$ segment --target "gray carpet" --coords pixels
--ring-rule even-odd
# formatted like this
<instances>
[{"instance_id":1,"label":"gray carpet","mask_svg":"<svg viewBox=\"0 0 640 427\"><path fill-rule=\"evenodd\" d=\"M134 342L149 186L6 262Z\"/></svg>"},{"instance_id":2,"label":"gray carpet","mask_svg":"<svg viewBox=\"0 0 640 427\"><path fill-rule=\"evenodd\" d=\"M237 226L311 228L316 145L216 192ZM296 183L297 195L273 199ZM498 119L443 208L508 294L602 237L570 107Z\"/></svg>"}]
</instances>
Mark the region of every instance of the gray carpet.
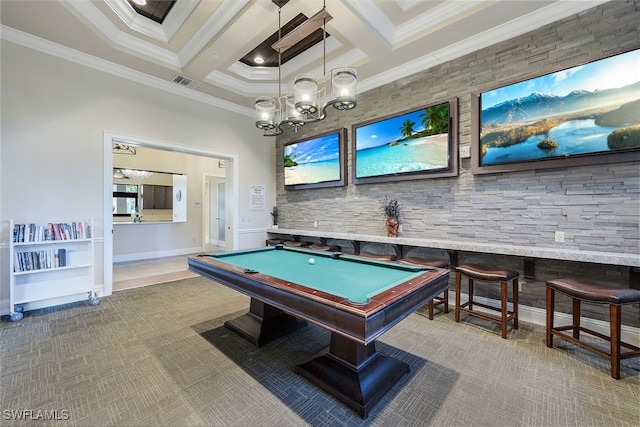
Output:
<instances>
[{"instance_id":1,"label":"gray carpet","mask_svg":"<svg viewBox=\"0 0 640 427\"><path fill-rule=\"evenodd\" d=\"M431 322L423 312L414 313L384 335L377 344L378 351L405 361L412 369L372 410L367 421L292 371L295 365L305 361L328 344L329 332L312 325L257 349L222 326L225 321L247 311L249 298L205 278L194 278L118 292L95 306L79 303L27 313L22 322L10 323L5 317L0 324L0 425L113 426L351 426L368 425L391 426L640 426L640 359L623 360L621 381L610 378L608 360L569 344L560 343L556 349L545 348L543 328L524 323L505 340L501 339L496 326L475 318L456 325L452 314L438 314Z\"/></svg>"}]
</instances>

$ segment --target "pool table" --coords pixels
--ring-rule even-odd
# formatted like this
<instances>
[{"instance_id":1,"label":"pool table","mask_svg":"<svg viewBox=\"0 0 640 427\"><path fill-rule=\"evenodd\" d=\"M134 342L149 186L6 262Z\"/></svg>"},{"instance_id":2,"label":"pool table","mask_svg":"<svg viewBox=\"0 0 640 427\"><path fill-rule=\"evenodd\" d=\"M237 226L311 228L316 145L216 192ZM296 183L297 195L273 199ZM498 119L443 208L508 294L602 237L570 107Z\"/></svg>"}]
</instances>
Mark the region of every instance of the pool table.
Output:
<instances>
[{"instance_id":1,"label":"pool table","mask_svg":"<svg viewBox=\"0 0 640 427\"><path fill-rule=\"evenodd\" d=\"M258 347L311 322L331 331L329 348L313 359L296 367L295 371L344 403L354 410L363 418L367 418L369 411L410 368L406 363L376 352L376 339L411 313L448 288L449 273L447 269L411 266L377 261L350 255L278 246L208 255L189 256L189 270L251 296L249 313L225 323L226 327L230 328Z\"/></svg>"}]
</instances>

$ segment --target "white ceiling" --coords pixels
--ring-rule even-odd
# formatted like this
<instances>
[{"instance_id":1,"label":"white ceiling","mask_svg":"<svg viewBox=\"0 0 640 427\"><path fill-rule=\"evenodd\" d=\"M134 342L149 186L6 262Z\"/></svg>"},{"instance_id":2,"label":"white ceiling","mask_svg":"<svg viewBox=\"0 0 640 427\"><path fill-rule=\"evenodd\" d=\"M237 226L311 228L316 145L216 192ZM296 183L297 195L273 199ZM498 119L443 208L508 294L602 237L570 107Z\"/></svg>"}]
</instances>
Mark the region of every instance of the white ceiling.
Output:
<instances>
[{"instance_id":1,"label":"white ceiling","mask_svg":"<svg viewBox=\"0 0 640 427\"><path fill-rule=\"evenodd\" d=\"M258 95L278 95L278 70L247 66L237 61L278 29L278 8L269 0L178 0L162 25L137 15L125 0L0 0L1 38L86 65L248 115L253 115L253 103ZM326 9L334 18L325 25L330 36L326 43L326 70L341 66L357 67L359 93L524 33L605 2L600 0L326 0ZM283 93L291 90L290 83L297 73L308 72L320 77L323 73L323 47L320 43L282 66ZM323 8L323 0L292 0L281 9L283 25L300 12L309 17ZM182 87L171 81L178 74L201 83L194 89Z\"/></svg>"}]
</instances>

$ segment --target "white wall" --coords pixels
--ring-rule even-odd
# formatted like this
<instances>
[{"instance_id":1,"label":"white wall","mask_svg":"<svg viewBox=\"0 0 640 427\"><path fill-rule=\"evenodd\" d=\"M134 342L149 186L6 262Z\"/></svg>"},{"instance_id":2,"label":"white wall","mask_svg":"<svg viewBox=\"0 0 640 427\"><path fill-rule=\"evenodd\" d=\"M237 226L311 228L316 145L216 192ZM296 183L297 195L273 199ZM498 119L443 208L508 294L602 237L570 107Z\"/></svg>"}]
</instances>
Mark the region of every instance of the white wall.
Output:
<instances>
[{"instance_id":1,"label":"white wall","mask_svg":"<svg viewBox=\"0 0 640 427\"><path fill-rule=\"evenodd\" d=\"M234 231L242 236L237 243L239 248L259 242L255 231L262 239L271 220L268 209L263 212L249 211L249 185L253 183L265 184L267 191L267 206L275 205L275 164L274 141L263 137L254 126L253 118L144 85L2 40L1 45L1 97L0 243L2 247L0 300L8 301L8 244L10 236L8 225L11 218L24 222L64 221L93 217L99 243L104 237L103 177L104 171L103 136L105 132L130 135L237 156L238 180L238 200L227 202L234 205L237 217L251 218L250 222L238 222ZM96 273L98 284L103 279L102 246L96 248Z\"/></svg>"}]
</instances>

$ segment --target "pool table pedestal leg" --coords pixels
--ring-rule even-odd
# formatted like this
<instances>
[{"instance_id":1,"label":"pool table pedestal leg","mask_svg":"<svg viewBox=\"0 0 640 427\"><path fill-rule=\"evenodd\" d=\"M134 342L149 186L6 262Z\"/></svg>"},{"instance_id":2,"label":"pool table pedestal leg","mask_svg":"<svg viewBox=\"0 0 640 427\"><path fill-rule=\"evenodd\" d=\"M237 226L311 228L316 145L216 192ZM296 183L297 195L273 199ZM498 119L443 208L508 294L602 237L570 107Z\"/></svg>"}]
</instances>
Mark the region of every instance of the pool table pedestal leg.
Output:
<instances>
[{"instance_id":1,"label":"pool table pedestal leg","mask_svg":"<svg viewBox=\"0 0 640 427\"><path fill-rule=\"evenodd\" d=\"M357 412L362 418L366 419L370 410L395 384L403 375L409 372L409 365L396 359L377 353L375 346L375 341L366 346L336 333L332 333L330 346L311 360L296 367L295 372L309 380Z\"/></svg>"},{"instance_id":2,"label":"pool table pedestal leg","mask_svg":"<svg viewBox=\"0 0 640 427\"><path fill-rule=\"evenodd\" d=\"M246 339L257 347L258 347L307 325L307 322L285 313L281 310L251 297L250 309L248 313L231 320L227 321L224 325Z\"/></svg>"}]
</instances>

